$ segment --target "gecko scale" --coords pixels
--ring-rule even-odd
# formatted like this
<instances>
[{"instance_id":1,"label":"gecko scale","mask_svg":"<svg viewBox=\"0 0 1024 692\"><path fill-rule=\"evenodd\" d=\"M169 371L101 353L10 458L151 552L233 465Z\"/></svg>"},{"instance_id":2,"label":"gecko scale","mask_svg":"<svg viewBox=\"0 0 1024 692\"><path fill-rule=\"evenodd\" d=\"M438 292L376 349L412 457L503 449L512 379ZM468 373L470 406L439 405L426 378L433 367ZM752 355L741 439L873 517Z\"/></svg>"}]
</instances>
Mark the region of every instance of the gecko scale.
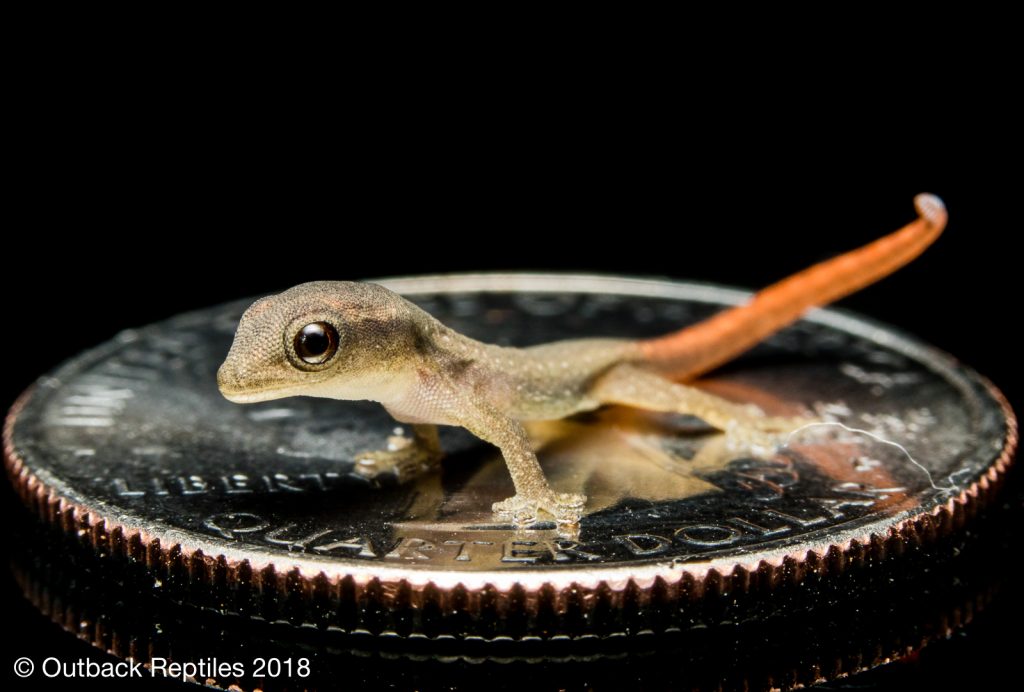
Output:
<instances>
[{"instance_id":1,"label":"gecko scale","mask_svg":"<svg viewBox=\"0 0 1024 692\"><path fill-rule=\"evenodd\" d=\"M586 498L582 495L553 492L546 481L522 421L558 419L609 404L690 414L725 432L734 448L763 448L804 423L803 419L769 417L754 406L735 403L683 383L732 359L799 318L808 309L830 303L884 277L915 258L940 235L948 219L942 201L924 193L914 199L919 218L904 227L865 246L813 266L759 291L749 302L666 336L645 340L602 338L573 339L521 349L482 343L459 334L402 297L376 284L322 281L303 284L256 302L243 314L230 350L216 377L221 393L232 402L251 403L298 395L380 402L396 420L413 425L414 440L403 448L361 454L357 467L366 475L433 467L442 458L436 425L460 426L499 448L511 473L516 495L493 505L493 512L522 524L544 511L563 524L579 521Z\"/></svg>"}]
</instances>

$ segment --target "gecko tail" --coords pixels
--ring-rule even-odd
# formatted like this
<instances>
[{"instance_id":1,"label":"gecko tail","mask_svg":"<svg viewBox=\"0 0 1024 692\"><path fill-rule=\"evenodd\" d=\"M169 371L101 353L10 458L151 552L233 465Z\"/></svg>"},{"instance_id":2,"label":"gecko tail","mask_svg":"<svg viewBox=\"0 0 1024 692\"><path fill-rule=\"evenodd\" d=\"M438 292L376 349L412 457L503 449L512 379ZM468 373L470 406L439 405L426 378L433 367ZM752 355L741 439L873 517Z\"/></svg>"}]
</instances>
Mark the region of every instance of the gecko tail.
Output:
<instances>
[{"instance_id":1,"label":"gecko tail","mask_svg":"<svg viewBox=\"0 0 1024 692\"><path fill-rule=\"evenodd\" d=\"M761 290L748 303L724 311L702 322L664 336L639 342L641 359L676 379L691 379L736 357L772 334L799 319L808 309L828 304L881 279L913 260L938 238L947 223L946 207L940 198L931 194L918 194L914 200L918 218L900 229L862 247L812 266Z\"/></svg>"}]
</instances>

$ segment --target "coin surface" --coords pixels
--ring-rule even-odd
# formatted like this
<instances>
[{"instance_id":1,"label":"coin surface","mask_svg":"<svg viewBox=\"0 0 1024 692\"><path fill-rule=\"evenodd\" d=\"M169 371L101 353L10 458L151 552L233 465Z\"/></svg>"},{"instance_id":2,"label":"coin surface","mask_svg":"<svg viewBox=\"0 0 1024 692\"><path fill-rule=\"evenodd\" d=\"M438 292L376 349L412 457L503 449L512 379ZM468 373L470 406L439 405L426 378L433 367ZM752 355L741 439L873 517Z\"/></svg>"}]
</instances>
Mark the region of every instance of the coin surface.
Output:
<instances>
[{"instance_id":1,"label":"coin surface","mask_svg":"<svg viewBox=\"0 0 1024 692\"><path fill-rule=\"evenodd\" d=\"M829 423L796 431L778 451L758 457L730 453L722 434L691 418L616 408L530 427L545 471L556 491L585 493L589 499L577 533L570 535L547 521L522 529L494 520L490 504L511 494L512 485L498 451L459 430L445 429L441 437L449 454L440 471L413 478L367 478L355 468L359 452L403 443L395 422L376 404L293 398L245 407L229 403L218 394L214 376L248 300L184 315L125 333L43 377L13 408L5 428L6 462L25 500L48 520L78 534L102 553L144 562L156 573L215 588L224 607L245 612L254 602L315 600L322 606L301 616L347 630L472 637L589 636L672 629L687 603L728 592L755 591L880 559L931 539L961 522L1008 465L1016 442L1016 423L1003 398L986 380L941 352L878 325L833 310L818 311L701 382L709 390L780 415L809 414ZM672 331L747 298L743 292L700 285L579 276L484 275L389 280L385 282L457 330L478 339L518 346L585 336L643 337Z\"/></svg>"}]
</instances>

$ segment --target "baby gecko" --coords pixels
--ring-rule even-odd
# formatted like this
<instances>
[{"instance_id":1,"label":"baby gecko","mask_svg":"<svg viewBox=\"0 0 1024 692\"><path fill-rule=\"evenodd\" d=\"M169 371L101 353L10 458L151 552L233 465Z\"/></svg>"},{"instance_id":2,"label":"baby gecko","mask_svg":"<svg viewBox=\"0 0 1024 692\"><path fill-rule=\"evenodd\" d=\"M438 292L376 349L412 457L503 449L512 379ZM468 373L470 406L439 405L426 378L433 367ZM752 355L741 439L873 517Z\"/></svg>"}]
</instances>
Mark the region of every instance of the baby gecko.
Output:
<instances>
[{"instance_id":1,"label":"baby gecko","mask_svg":"<svg viewBox=\"0 0 1024 692\"><path fill-rule=\"evenodd\" d=\"M558 419L612 403L656 411L690 414L723 431L734 448L759 448L806 422L800 419L769 417L753 405L741 405L683 384L735 357L796 320L810 308L825 305L877 281L914 259L940 235L948 218L941 199L924 193L914 198L918 218L902 228L860 248L815 265L759 291L748 303L723 311L699 323L661 337L642 340L590 338L559 341L523 349L482 343L457 333L409 301L378 284L347 282L310 282L257 301L244 312L228 354L217 374L219 390L235 403L259 402L297 395L380 402L395 419L412 425L413 441L403 448L362 454L356 466L366 476L428 469L438 464L442 455L436 425L460 426L499 448L510 471L516 495L491 506L497 516L521 523L546 512L560 523L577 523L587 498L580 494L556 493L549 487L522 421Z\"/></svg>"}]
</instances>

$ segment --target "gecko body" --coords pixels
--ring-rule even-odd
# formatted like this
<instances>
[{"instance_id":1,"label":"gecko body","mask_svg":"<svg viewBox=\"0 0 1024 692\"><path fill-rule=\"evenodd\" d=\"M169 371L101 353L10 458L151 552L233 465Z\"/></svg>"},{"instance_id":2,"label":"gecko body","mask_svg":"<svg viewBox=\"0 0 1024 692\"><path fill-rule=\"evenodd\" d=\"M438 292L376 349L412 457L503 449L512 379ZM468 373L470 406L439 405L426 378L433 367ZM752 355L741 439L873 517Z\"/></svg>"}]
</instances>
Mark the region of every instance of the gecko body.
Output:
<instances>
[{"instance_id":1,"label":"gecko body","mask_svg":"<svg viewBox=\"0 0 1024 692\"><path fill-rule=\"evenodd\" d=\"M516 495L494 505L495 513L522 523L546 512L562 523L578 522L586 499L581 495L554 492L547 484L522 422L557 419L610 404L691 414L726 432L735 447L764 445L807 421L767 416L753 406L734 403L683 383L733 358L800 317L809 308L829 303L885 276L917 256L940 234L946 222L945 208L937 197L920 194L915 200L919 217L907 226L868 245L812 267L762 290L749 302L667 336L646 340L574 339L525 348L506 347L479 342L454 331L412 303L380 285L352 282L311 282L257 301L243 314L230 350L216 377L222 394L232 402L249 403L297 395L380 402L396 420L413 425L413 443L401 448L360 454L358 469L367 476L431 468L442 458L436 425L460 426L500 449L511 473Z\"/></svg>"}]
</instances>

